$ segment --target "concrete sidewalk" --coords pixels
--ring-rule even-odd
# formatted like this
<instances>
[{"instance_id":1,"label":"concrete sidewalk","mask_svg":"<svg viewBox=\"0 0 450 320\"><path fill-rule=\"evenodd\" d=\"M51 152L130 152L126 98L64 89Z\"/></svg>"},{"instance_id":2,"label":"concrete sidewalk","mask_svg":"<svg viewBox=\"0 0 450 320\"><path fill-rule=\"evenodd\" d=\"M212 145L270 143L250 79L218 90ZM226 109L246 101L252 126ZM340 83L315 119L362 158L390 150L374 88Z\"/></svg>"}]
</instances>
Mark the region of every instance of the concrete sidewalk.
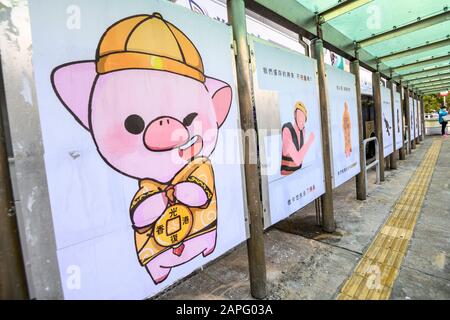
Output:
<instances>
[{"instance_id":1,"label":"concrete sidewalk","mask_svg":"<svg viewBox=\"0 0 450 320\"><path fill-rule=\"evenodd\" d=\"M399 170L386 171L386 181L379 185L374 185L375 175L372 171L369 177L369 198L365 201L356 200L354 179L337 188L334 193L337 230L334 234L326 234L316 225L314 204L311 204L289 218L274 226L265 233L265 241L268 287L268 299L335 299L343 284L352 273L358 261L390 214L392 207L397 200L434 139L441 139L437 137L427 139L404 161L399 161ZM391 294L391 299L450 299L450 267L448 261L450 249L450 211L448 207L450 203L450 141L444 141L441 152L425 202L406 256ZM244 243L227 255L215 261L205 268L160 294L156 299L251 299L246 249Z\"/></svg>"},{"instance_id":2,"label":"concrete sidewalk","mask_svg":"<svg viewBox=\"0 0 450 320\"><path fill-rule=\"evenodd\" d=\"M393 290L391 299L450 299L450 183L450 140L444 140L434 174L418 220L415 229L409 248Z\"/></svg>"}]
</instances>

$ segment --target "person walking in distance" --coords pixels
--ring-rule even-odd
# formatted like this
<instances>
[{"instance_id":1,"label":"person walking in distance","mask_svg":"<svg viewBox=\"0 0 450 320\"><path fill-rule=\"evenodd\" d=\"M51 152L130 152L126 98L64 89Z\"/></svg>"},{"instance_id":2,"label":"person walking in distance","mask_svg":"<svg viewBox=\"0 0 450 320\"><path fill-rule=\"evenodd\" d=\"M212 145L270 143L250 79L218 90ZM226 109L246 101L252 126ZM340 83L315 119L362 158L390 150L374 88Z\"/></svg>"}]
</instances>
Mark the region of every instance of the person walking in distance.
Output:
<instances>
[{"instance_id":1,"label":"person walking in distance","mask_svg":"<svg viewBox=\"0 0 450 320\"><path fill-rule=\"evenodd\" d=\"M442 105L438 113L439 115L439 122L441 125L441 135L447 137L446 129L448 122L443 118L448 115L448 112L445 106L446 105Z\"/></svg>"}]
</instances>

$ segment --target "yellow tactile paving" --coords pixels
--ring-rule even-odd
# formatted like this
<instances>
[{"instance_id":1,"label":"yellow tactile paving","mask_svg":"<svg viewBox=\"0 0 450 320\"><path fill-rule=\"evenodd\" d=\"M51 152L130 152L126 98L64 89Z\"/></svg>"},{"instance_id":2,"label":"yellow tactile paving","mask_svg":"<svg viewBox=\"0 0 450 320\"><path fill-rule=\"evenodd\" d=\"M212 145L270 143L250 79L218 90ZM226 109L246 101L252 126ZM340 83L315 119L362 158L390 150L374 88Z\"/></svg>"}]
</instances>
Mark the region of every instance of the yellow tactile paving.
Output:
<instances>
[{"instance_id":1,"label":"yellow tactile paving","mask_svg":"<svg viewBox=\"0 0 450 320\"><path fill-rule=\"evenodd\" d=\"M342 300L365 299L376 300L389 299L393 285L398 275L401 264L405 255L424 201L439 154L442 141L437 139L431 146L405 188L402 194L395 204L389 217L379 231L350 276L343 285L337 299Z\"/></svg>"}]
</instances>

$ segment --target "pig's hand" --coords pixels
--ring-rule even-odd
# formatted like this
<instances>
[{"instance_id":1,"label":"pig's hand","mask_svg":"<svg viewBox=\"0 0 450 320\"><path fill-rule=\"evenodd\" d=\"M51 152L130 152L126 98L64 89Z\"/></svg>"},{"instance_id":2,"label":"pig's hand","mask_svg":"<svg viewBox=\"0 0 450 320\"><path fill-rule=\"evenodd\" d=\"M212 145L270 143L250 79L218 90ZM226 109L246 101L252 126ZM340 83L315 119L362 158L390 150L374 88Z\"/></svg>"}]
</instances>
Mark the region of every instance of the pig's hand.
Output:
<instances>
[{"instance_id":1,"label":"pig's hand","mask_svg":"<svg viewBox=\"0 0 450 320\"><path fill-rule=\"evenodd\" d=\"M177 184L176 184L174 188L176 190L174 194L177 200L182 203L191 207L202 207L207 203L208 199L206 194L202 187L197 184L193 182L182 182Z\"/></svg>"},{"instance_id":2,"label":"pig's hand","mask_svg":"<svg viewBox=\"0 0 450 320\"><path fill-rule=\"evenodd\" d=\"M132 221L135 228L142 228L147 226L151 224L162 214L165 209L167 205L167 198L163 192L161 192L149 197L139 204L132 214Z\"/></svg>"}]
</instances>

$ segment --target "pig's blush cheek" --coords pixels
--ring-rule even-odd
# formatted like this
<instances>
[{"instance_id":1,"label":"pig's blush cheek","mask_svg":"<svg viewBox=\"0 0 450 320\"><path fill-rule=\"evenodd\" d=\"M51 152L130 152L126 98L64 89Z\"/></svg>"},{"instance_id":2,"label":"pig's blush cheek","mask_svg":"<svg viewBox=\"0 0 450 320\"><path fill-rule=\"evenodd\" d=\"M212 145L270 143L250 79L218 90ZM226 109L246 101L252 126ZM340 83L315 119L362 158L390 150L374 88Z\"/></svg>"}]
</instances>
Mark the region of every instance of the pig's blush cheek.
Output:
<instances>
[{"instance_id":1,"label":"pig's blush cheek","mask_svg":"<svg viewBox=\"0 0 450 320\"><path fill-rule=\"evenodd\" d=\"M123 131L119 129L117 130L111 130L100 135L99 134L98 139L96 135L97 142L100 148L100 151L108 158L114 158L118 160L127 155L134 153L142 143L142 139L141 135L133 135L127 132L123 132Z\"/></svg>"}]
</instances>

